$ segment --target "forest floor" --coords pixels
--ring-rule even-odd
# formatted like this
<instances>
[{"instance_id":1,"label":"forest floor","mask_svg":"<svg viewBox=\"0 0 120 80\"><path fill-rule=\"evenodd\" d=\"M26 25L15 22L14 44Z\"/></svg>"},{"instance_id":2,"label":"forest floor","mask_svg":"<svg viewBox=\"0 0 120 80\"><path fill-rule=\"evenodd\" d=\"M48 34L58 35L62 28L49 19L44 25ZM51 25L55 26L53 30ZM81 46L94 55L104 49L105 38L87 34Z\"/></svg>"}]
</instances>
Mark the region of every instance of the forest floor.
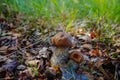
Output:
<instances>
[{"instance_id":1,"label":"forest floor","mask_svg":"<svg viewBox=\"0 0 120 80\"><path fill-rule=\"evenodd\" d=\"M52 50L53 46L51 42L51 38L60 31L65 31L59 28L61 27L59 27L54 29L54 30L50 28L46 28L46 25L43 25L42 23L39 19L34 21L24 21L24 18L19 17L19 15L14 16L16 17L7 18L9 19L4 18L0 18L0 80L6 80L10 79L19 80L51 80L55 79L58 80L62 80L63 76L65 78L67 78L62 75L67 75L67 77L71 80L72 80L70 75L76 75L80 76L75 79L76 80L120 80L120 40L120 34L116 34L114 35L114 39L115 41L110 40L112 39L107 38L103 41L98 40L100 38L93 29L93 31L88 31L81 28L78 29L76 34L71 33L73 40L74 44L75 43L73 47L69 49L69 52L74 50L75 51L79 51L83 58L82 62L77 63L73 63L77 64L77 68L73 69L73 73L70 72L70 74L62 72L61 70L59 74L58 74L52 69L51 73L47 72L47 68L51 68L50 60L52 56L51 56L54 52L54 50ZM41 26L42 25L42 28L36 27L33 26L36 24L41 23L37 25Z\"/></svg>"}]
</instances>

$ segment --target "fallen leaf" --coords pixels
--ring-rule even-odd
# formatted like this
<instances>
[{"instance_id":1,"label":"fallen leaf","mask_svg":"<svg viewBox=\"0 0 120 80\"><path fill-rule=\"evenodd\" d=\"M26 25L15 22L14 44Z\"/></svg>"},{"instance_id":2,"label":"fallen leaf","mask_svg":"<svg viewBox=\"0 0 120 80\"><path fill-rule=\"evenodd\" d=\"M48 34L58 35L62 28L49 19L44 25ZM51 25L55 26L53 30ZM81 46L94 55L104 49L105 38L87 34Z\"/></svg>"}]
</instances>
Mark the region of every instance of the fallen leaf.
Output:
<instances>
[{"instance_id":1,"label":"fallen leaf","mask_svg":"<svg viewBox=\"0 0 120 80\"><path fill-rule=\"evenodd\" d=\"M37 66L37 63L40 61L38 60L30 60L25 62L27 63L25 64L32 66Z\"/></svg>"},{"instance_id":2,"label":"fallen leaf","mask_svg":"<svg viewBox=\"0 0 120 80\"><path fill-rule=\"evenodd\" d=\"M17 65L17 70L21 70L22 71L26 69L26 66L24 65L19 65L18 67Z\"/></svg>"},{"instance_id":3,"label":"fallen leaf","mask_svg":"<svg viewBox=\"0 0 120 80\"><path fill-rule=\"evenodd\" d=\"M91 50L90 54L91 56L95 56L102 57L103 56L101 52L97 49L92 49L94 50Z\"/></svg>"},{"instance_id":4,"label":"fallen leaf","mask_svg":"<svg viewBox=\"0 0 120 80\"><path fill-rule=\"evenodd\" d=\"M82 48L92 49L92 47L93 49L92 44L85 44L81 45L81 49Z\"/></svg>"},{"instance_id":5,"label":"fallen leaf","mask_svg":"<svg viewBox=\"0 0 120 80\"><path fill-rule=\"evenodd\" d=\"M84 35L85 33L85 29L79 28L77 31L78 34L80 35Z\"/></svg>"},{"instance_id":6,"label":"fallen leaf","mask_svg":"<svg viewBox=\"0 0 120 80\"><path fill-rule=\"evenodd\" d=\"M2 55L7 54L7 52L8 46L3 46L1 47L0 48L0 54L4 54Z\"/></svg>"},{"instance_id":7,"label":"fallen leaf","mask_svg":"<svg viewBox=\"0 0 120 80\"><path fill-rule=\"evenodd\" d=\"M95 32L91 32L90 35L91 39L92 39L96 38L96 33Z\"/></svg>"},{"instance_id":8,"label":"fallen leaf","mask_svg":"<svg viewBox=\"0 0 120 80\"><path fill-rule=\"evenodd\" d=\"M1 48L0 46L0 51L4 51L7 50L8 46L2 46Z\"/></svg>"}]
</instances>

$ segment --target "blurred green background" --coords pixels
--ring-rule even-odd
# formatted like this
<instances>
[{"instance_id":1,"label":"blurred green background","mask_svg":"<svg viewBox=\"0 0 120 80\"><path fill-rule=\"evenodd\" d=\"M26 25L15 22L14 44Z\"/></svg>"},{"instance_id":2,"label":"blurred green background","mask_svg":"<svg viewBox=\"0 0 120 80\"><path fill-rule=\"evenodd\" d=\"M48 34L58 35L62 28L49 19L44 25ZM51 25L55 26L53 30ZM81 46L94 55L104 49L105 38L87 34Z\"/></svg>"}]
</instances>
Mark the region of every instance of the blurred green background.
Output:
<instances>
[{"instance_id":1,"label":"blurred green background","mask_svg":"<svg viewBox=\"0 0 120 80\"><path fill-rule=\"evenodd\" d=\"M35 18L45 16L47 20L51 20L51 17L57 20L59 20L58 22L64 21L64 20L68 19L72 19L74 21L76 19L83 19L87 17L92 18L98 19L99 17L103 17L108 18L115 22L119 22L120 18L120 9L119 4L120 6L120 0L0 0L0 3L4 2L8 4L10 8L14 9L15 11L19 11L23 13L26 13L27 15L31 15Z\"/></svg>"},{"instance_id":2,"label":"blurred green background","mask_svg":"<svg viewBox=\"0 0 120 80\"><path fill-rule=\"evenodd\" d=\"M11 11L14 11L19 12L28 16L28 18L26 19L33 18L33 19L40 18L44 18L46 22L47 22L53 26L55 26L59 24L60 23L65 24L66 27L65 28L66 30L70 29L70 28L75 21L83 21L85 20L94 21L94 24L98 25L97 28L100 25L102 25L101 28L103 31L109 34L108 36L110 36L112 33L115 34L115 30L113 28L112 24L119 24L120 22L120 0L0 0L0 5L1 5L0 9L1 15L4 11L5 13L5 7L7 7L9 14L11 14L10 10ZM5 5L6 3L6 6Z\"/></svg>"}]
</instances>

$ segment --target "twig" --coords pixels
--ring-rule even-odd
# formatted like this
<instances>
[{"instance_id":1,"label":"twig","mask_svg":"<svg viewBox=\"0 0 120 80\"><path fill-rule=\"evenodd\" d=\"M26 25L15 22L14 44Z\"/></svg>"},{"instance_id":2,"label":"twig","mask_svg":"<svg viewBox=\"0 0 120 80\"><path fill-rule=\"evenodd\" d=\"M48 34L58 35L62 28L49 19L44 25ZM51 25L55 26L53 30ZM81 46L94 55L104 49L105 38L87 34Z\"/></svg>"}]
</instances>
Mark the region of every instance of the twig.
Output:
<instances>
[{"instance_id":1,"label":"twig","mask_svg":"<svg viewBox=\"0 0 120 80\"><path fill-rule=\"evenodd\" d=\"M107 80L110 80L110 78L101 65L99 68L104 75L109 79Z\"/></svg>"}]
</instances>

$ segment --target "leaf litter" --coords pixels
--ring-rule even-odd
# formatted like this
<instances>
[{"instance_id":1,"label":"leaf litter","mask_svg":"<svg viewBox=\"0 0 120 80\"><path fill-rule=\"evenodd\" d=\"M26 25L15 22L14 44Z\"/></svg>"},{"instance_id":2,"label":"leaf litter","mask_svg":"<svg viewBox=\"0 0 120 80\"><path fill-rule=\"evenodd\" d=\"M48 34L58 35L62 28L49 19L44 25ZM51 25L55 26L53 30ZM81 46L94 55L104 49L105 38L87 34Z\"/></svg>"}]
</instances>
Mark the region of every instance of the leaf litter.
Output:
<instances>
[{"instance_id":1,"label":"leaf litter","mask_svg":"<svg viewBox=\"0 0 120 80\"><path fill-rule=\"evenodd\" d=\"M39 29L39 27L35 28L34 25L37 25L33 23L36 21L26 22L25 21L23 25L21 25L22 19L20 18L20 14L15 16L17 16L14 21L8 21L4 18L0 18L0 79L9 79L24 80L28 79L29 80L58 80L119 80L120 78L120 68L119 64L120 56L120 47L119 36L120 34L117 34L113 37L119 41L112 43L107 42L110 40L106 39L106 42L100 42L98 39L98 35L94 30L90 32L87 32L83 27L77 28L77 34L73 36L70 38L74 44L75 45L67 49L68 50L66 54L68 54L69 58L65 57L65 65L59 65L56 67L51 66L51 59L55 53L57 48L59 47L58 45L62 45L63 46L68 44L60 41L62 41L62 40L66 41L67 40L65 35L63 33L61 36L57 35L57 38L53 39L53 42L51 42L52 39L54 35L55 35L59 32L63 31L64 30L60 30L56 33L56 29L51 32L47 32L50 30L43 28L45 27L44 24L43 23L41 24L43 27ZM37 24L43 20L38 19L37 22L38 20ZM84 25L81 22L81 26L86 26L85 22ZM60 49L60 53L63 50L63 54L65 47L64 49ZM56 46L51 43L58 44ZM46 30L44 31L42 33L42 30ZM57 58L53 60L57 60L58 56ZM71 46L71 43L68 45ZM67 55L65 55L64 56L60 56L63 57Z\"/></svg>"}]
</instances>

